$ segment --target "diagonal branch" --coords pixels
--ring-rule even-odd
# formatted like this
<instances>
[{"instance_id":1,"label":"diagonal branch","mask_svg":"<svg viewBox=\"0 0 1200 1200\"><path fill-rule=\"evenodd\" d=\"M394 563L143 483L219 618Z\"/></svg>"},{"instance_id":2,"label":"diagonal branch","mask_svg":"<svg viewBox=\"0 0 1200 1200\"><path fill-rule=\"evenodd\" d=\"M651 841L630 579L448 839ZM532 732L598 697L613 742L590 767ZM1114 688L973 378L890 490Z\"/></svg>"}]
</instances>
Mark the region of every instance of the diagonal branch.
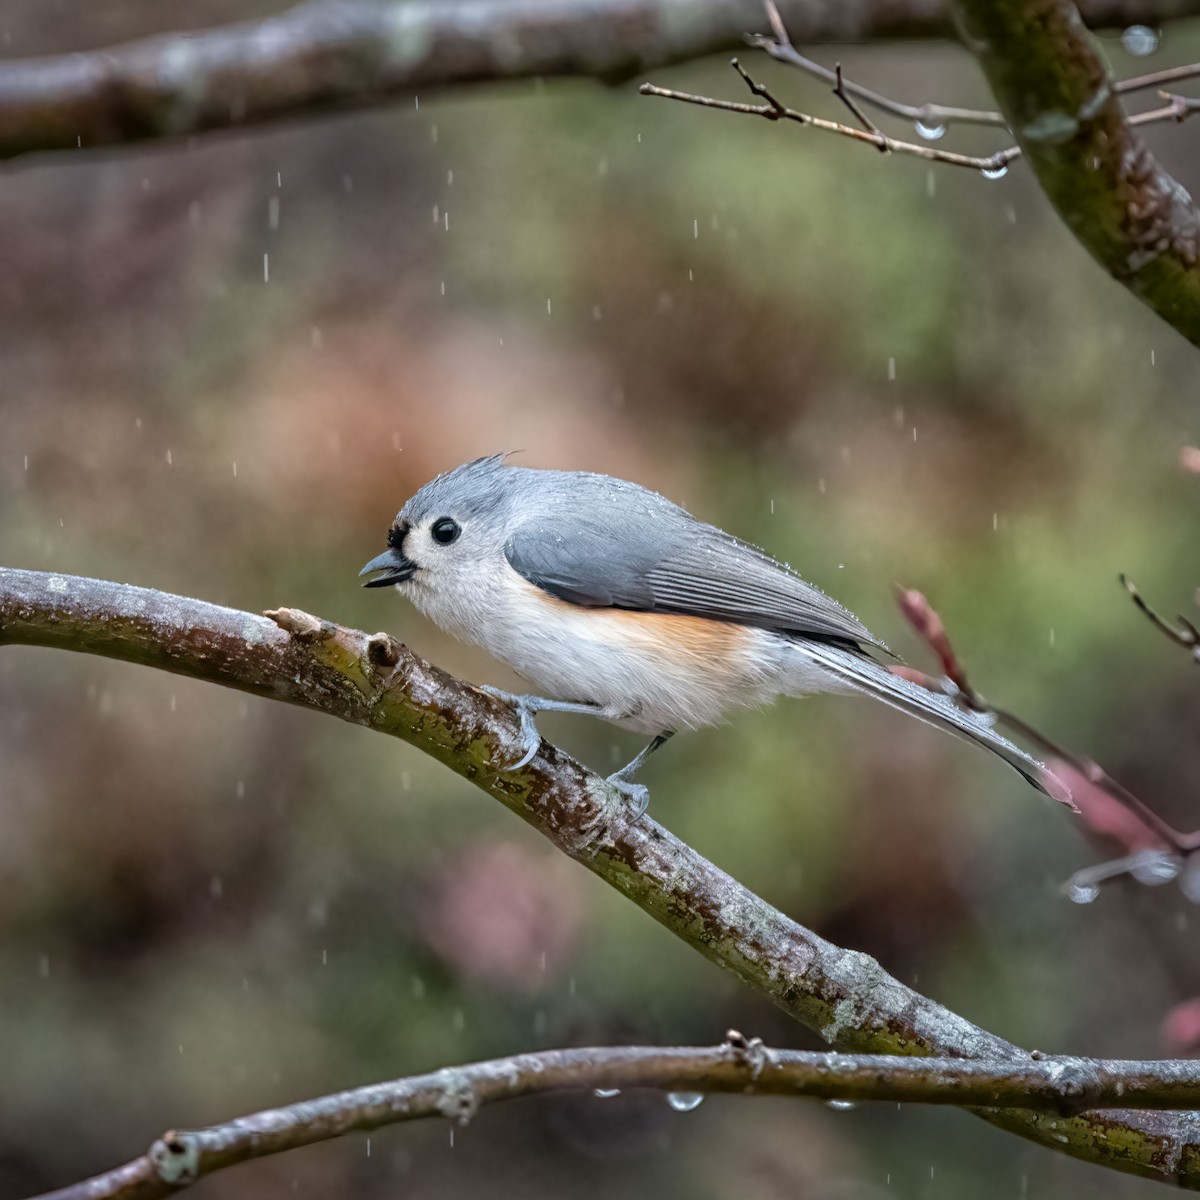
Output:
<instances>
[{"instance_id":1,"label":"diagonal branch","mask_svg":"<svg viewBox=\"0 0 1200 1200\"><path fill-rule=\"evenodd\" d=\"M37 152L113 146L250 127L285 119L385 104L421 92L464 84L556 76L582 76L611 81L740 46L746 30L767 31L760 0L457 0L312 0L271 18L209 29L196 34L149 38L97 51L0 62L0 160ZM942 0L850 0L816 5L809 0L781 0L780 8L794 36L803 43L848 42L890 37L944 37L952 34ZM1152 24L1200 13L1200 0L1091 0L1084 7L1096 25Z\"/></svg>"},{"instance_id":2,"label":"diagonal branch","mask_svg":"<svg viewBox=\"0 0 1200 1200\"><path fill-rule=\"evenodd\" d=\"M1103 267L1195 345L1200 346L1200 212L1185 189L1159 165L1124 112L1101 56L1071 0L955 0L952 7L962 23L966 41L980 62L1009 125L1051 203L1079 241Z\"/></svg>"},{"instance_id":3,"label":"diagonal branch","mask_svg":"<svg viewBox=\"0 0 1200 1200\"><path fill-rule=\"evenodd\" d=\"M728 970L841 1050L870 1053L1029 1061L1031 1055L901 984L868 955L835 947L778 911L650 819L635 820L624 797L572 759L544 742L538 756L520 772L505 772L502 765L519 757L522 740L516 715L500 700L460 683L382 633L370 636L287 608L263 617L155 591L95 580L0 568L0 644L27 644L88 652L164 669L313 709L403 739L444 763L491 795L709 959ZM1109 1167L1200 1189L1200 1129L1184 1114L1107 1111L1064 1117L1006 1108L980 1110L986 1120L1047 1146Z\"/></svg>"},{"instance_id":4,"label":"diagonal branch","mask_svg":"<svg viewBox=\"0 0 1200 1200\"><path fill-rule=\"evenodd\" d=\"M1019 1104L1061 1114L1109 1105L1200 1108L1200 1062L1099 1060L1059 1057L978 1062L953 1058L902 1058L880 1055L848 1055L771 1049L732 1030L717 1047L592 1047L521 1054L358 1088L239 1118L207 1129L165 1132L142 1156L119 1167L34 1200L161 1200L182 1185L238 1164L315 1143L413 1120L442 1117L466 1126L482 1106L517 1097L574 1089L614 1091L631 1088L661 1088L681 1111L695 1106L708 1093L806 1096L846 1102L883 1101L953 1105Z\"/></svg>"}]
</instances>

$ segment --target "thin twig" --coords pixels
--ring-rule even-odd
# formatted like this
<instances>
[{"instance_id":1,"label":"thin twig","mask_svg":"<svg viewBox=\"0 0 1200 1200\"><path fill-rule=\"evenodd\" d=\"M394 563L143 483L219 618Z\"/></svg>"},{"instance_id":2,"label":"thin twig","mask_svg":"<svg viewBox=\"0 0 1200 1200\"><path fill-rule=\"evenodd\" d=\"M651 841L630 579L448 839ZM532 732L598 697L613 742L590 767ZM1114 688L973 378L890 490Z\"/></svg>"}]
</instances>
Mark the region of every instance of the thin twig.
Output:
<instances>
[{"instance_id":1,"label":"thin twig","mask_svg":"<svg viewBox=\"0 0 1200 1200\"><path fill-rule=\"evenodd\" d=\"M1115 91L1121 94L1129 94L1158 87L1163 84L1178 82L1200 77L1200 63L1193 63L1116 81L1113 86Z\"/></svg>"},{"instance_id":2,"label":"thin twig","mask_svg":"<svg viewBox=\"0 0 1200 1200\"><path fill-rule=\"evenodd\" d=\"M872 122L858 106L846 89L840 61L835 64L836 84L833 90L835 96L839 98L859 121L867 131L878 136L882 136L879 127Z\"/></svg>"},{"instance_id":3,"label":"thin twig","mask_svg":"<svg viewBox=\"0 0 1200 1200\"><path fill-rule=\"evenodd\" d=\"M764 0L764 7L773 35L747 34L747 44L766 53L771 57L803 71L813 77L834 85L834 92L870 133L880 133L851 97L899 118L912 122L938 138L950 124L967 124L1008 129L1008 123L1001 112L930 103L910 105L846 78L839 62L832 70L799 52L794 45L774 0ZM1164 107L1130 115L1128 121L1130 125L1141 126L1185 119L1200 108L1200 101L1160 90L1159 95L1169 103ZM1200 77L1200 63L1162 70L1116 82L1112 89L1119 94L1130 94L1166 83ZM992 156L997 165L1006 165L1023 156L1020 147L1013 145ZM940 157L936 161L950 161Z\"/></svg>"},{"instance_id":4,"label":"thin twig","mask_svg":"<svg viewBox=\"0 0 1200 1200\"><path fill-rule=\"evenodd\" d=\"M679 1108L694 1107L706 1093L721 1093L805 1096L849 1102L882 1101L962 1106L1018 1106L1065 1114L1114 1106L1186 1110L1200 1108L1200 1062L1195 1060L1127 1061L1026 1055L998 1060L836 1054L772 1049L733 1030L722 1045L711 1047L602 1047L543 1051L476 1063L341 1092L250 1115L201 1130L167 1132L142 1156L111 1171L45 1195L35 1200L157 1200L200 1178L234 1165L323 1141L413 1120L442 1117L466 1126L484 1105L522 1096L567 1090L657 1089L670 1093Z\"/></svg>"},{"instance_id":5,"label":"thin twig","mask_svg":"<svg viewBox=\"0 0 1200 1200\"><path fill-rule=\"evenodd\" d=\"M763 106L723 100L643 83L639 89L642 95L659 97L708 108L762 117L771 121L786 120L869 144L879 150L991 173L1003 172L1018 153L1015 148L985 157L964 155L899 140L880 132L873 133L797 111L785 106L764 87L751 78L736 58L731 63L753 92L768 101Z\"/></svg>"},{"instance_id":6,"label":"thin twig","mask_svg":"<svg viewBox=\"0 0 1200 1200\"><path fill-rule=\"evenodd\" d=\"M958 123L1007 128L1007 123L999 112L927 103L916 105L905 104L861 84L845 80L846 91L866 103L899 118L930 127ZM776 60L798 68L813 77L830 84L837 84L837 73L800 53L794 46L773 0L765 0L765 8L774 35L747 34L747 44L763 51Z\"/></svg>"},{"instance_id":7,"label":"thin twig","mask_svg":"<svg viewBox=\"0 0 1200 1200\"><path fill-rule=\"evenodd\" d=\"M1200 662L1200 632L1194 624L1181 615L1178 617L1179 627L1174 626L1150 607L1140 593L1135 584L1122 573L1119 577L1121 584L1129 594L1135 605L1150 621L1157 628L1176 644L1191 651L1194 659Z\"/></svg>"}]
</instances>

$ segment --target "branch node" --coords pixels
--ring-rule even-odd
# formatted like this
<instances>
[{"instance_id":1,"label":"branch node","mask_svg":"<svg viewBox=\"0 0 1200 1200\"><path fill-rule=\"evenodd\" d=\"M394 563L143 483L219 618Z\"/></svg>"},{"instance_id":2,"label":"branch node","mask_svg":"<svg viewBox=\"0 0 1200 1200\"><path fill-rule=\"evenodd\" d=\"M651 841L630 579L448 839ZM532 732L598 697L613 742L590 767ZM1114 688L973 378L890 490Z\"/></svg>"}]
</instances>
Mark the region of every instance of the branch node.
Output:
<instances>
[{"instance_id":1,"label":"branch node","mask_svg":"<svg viewBox=\"0 0 1200 1200\"><path fill-rule=\"evenodd\" d=\"M263 615L272 620L283 629L302 642L311 642L320 638L325 632L324 623L313 615L298 609L283 608L275 610L266 610Z\"/></svg>"},{"instance_id":2,"label":"branch node","mask_svg":"<svg viewBox=\"0 0 1200 1200\"><path fill-rule=\"evenodd\" d=\"M741 64L738 58L733 57L730 64L746 84L751 93L764 99L770 106L770 110L761 112L763 116L771 120L777 120L787 112L786 107L763 85L754 80Z\"/></svg>"},{"instance_id":3,"label":"branch node","mask_svg":"<svg viewBox=\"0 0 1200 1200\"><path fill-rule=\"evenodd\" d=\"M200 1143L195 1134L171 1130L167 1132L150 1147L148 1156L160 1178L169 1185L179 1186L194 1182L200 1176Z\"/></svg>"},{"instance_id":4,"label":"branch node","mask_svg":"<svg viewBox=\"0 0 1200 1200\"><path fill-rule=\"evenodd\" d=\"M437 1074L443 1090L435 1103L439 1113L462 1127L467 1126L478 1111L480 1104L479 1096L470 1078L465 1072L450 1068L445 1068Z\"/></svg>"},{"instance_id":5,"label":"branch node","mask_svg":"<svg viewBox=\"0 0 1200 1200\"><path fill-rule=\"evenodd\" d=\"M402 645L386 632L378 632L369 638L367 644L367 657L369 662L376 667L395 668L400 661L401 657Z\"/></svg>"},{"instance_id":6,"label":"branch node","mask_svg":"<svg viewBox=\"0 0 1200 1200\"><path fill-rule=\"evenodd\" d=\"M768 1053L762 1039L758 1037L748 1038L738 1030L729 1029L725 1037L725 1047L730 1050L735 1061L749 1070L752 1082L758 1082L768 1061Z\"/></svg>"}]
</instances>

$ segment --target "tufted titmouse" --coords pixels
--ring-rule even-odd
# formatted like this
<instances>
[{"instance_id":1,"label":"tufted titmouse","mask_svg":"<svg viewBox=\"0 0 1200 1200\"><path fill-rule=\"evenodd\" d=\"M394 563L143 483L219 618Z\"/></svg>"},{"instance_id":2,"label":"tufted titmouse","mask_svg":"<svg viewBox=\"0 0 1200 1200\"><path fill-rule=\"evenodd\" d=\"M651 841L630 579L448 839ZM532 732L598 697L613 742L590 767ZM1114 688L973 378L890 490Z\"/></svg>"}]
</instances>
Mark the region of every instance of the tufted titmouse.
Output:
<instances>
[{"instance_id":1,"label":"tufted titmouse","mask_svg":"<svg viewBox=\"0 0 1200 1200\"><path fill-rule=\"evenodd\" d=\"M760 550L696 519L663 497L635 484L599 474L513 467L500 454L466 463L426 484L404 505L388 532L388 550L368 562L359 575L380 572L365 587L394 586L444 631L484 647L547 695L509 697L520 714L527 752L513 770L531 760L541 745L533 714L548 711L591 714L655 738L632 762L609 778L644 811L649 793L632 779L645 760L677 730L716 724L732 709L815 692L861 692L993 751L1042 792L1053 778L1025 752L998 734L984 717L961 708L950 698L900 678L870 656L889 652L849 611Z\"/></svg>"}]
</instances>

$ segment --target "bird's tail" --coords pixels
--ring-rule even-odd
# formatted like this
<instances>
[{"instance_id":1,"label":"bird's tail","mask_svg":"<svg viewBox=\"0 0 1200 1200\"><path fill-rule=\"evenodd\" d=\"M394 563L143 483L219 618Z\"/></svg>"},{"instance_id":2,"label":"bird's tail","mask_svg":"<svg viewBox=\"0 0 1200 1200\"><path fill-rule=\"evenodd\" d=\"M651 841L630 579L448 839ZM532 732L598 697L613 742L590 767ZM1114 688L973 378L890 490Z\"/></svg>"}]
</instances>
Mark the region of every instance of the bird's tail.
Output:
<instances>
[{"instance_id":1,"label":"bird's tail","mask_svg":"<svg viewBox=\"0 0 1200 1200\"><path fill-rule=\"evenodd\" d=\"M934 726L945 730L994 753L1018 772L1037 790L1074 809L1070 790L1042 764L996 731L988 717L965 709L944 693L932 691L894 673L875 661L849 649L818 642L806 641L794 644L797 652L834 677L849 690L865 694Z\"/></svg>"}]
</instances>

